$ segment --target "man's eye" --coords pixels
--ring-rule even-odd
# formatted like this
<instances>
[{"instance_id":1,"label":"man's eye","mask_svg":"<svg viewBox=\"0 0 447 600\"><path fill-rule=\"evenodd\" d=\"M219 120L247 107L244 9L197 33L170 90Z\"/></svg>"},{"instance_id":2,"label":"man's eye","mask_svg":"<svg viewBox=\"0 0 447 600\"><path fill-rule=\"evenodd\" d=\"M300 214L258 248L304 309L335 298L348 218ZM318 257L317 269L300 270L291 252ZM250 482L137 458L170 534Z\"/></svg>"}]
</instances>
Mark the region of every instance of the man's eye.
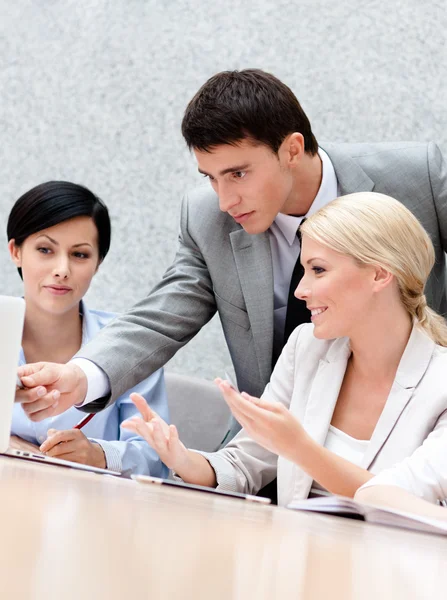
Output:
<instances>
[{"instance_id":1,"label":"man's eye","mask_svg":"<svg viewBox=\"0 0 447 600\"><path fill-rule=\"evenodd\" d=\"M208 178L210 181L214 181L214 178L210 175L202 173L202 175L204 178Z\"/></svg>"},{"instance_id":2,"label":"man's eye","mask_svg":"<svg viewBox=\"0 0 447 600\"><path fill-rule=\"evenodd\" d=\"M234 178L239 179L241 179L245 177L246 176L246 172L244 171L238 171L233 173Z\"/></svg>"}]
</instances>

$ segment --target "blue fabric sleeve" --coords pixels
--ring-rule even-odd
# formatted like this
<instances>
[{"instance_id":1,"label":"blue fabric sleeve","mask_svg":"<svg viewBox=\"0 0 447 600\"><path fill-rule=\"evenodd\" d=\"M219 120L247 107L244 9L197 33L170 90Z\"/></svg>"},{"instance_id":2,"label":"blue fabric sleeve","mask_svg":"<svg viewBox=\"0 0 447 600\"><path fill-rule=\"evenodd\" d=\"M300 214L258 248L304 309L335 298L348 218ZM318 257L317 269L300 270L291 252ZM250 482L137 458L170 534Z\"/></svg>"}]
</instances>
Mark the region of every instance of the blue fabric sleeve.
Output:
<instances>
[{"instance_id":1,"label":"blue fabric sleeve","mask_svg":"<svg viewBox=\"0 0 447 600\"><path fill-rule=\"evenodd\" d=\"M109 469L121 471L126 474L143 474L166 478L169 470L161 461L157 454L144 439L130 431L121 427L121 423L127 419L140 414L130 399L130 394L135 392L141 394L146 400L151 409L155 411L162 419L169 423L169 415L167 397L163 369L159 369L145 380L122 395L116 402L119 413L119 441L108 441L92 438L88 438L100 445L104 451Z\"/></svg>"}]
</instances>

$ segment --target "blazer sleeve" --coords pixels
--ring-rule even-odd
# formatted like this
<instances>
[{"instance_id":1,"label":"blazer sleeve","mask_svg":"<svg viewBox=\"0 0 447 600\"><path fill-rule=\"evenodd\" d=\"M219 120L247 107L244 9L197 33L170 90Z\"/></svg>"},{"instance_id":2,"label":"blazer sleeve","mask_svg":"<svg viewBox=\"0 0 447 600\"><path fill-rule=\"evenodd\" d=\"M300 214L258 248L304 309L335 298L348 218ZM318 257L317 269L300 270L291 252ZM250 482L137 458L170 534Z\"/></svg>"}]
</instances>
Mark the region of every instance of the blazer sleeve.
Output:
<instances>
[{"instance_id":1,"label":"blazer sleeve","mask_svg":"<svg viewBox=\"0 0 447 600\"><path fill-rule=\"evenodd\" d=\"M255 494L276 477L278 456L267 450L257 443L242 429L226 447L214 453L200 452L209 462L215 471L218 489ZM296 348L299 343L301 325L292 333L277 362L269 383L261 397L271 401L281 402L285 407L289 408L293 392Z\"/></svg>"},{"instance_id":2,"label":"blazer sleeve","mask_svg":"<svg viewBox=\"0 0 447 600\"><path fill-rule=\"evenodd\" d=\"M102 409L114 402L121 395L161 367L184 345L194 337L216 312L216 306L211 279L206 263L200 250L189 232L188 225L188 199L186 195L182 204L181 221L178 248L173 264L168 268L159 284L155 286L147 297L140 301L129 311L113 320L96 335L94 339L82 348L76 356L90 360L105 372L110 382L111 395L81 408L88 411Z\"/></svg>"},{"instance_id":3,"label":"blazer sleeve","mask_svg":"<svg viewBox=\"0 0 447 600\"><path fill-rule=\"evenodd\" d=\"M427 146L427 158L429 175L433 198L437 214L440 233L443 250L447 253L447 165L438 146L432 142Z\"/></svg>"},{"instance_id":4,"label":"blazer sleeve","mask_svg":"<svg viewBox=\"0 0 447 600\"><path fill-rule=\"evenodd\" d=\"M139 414L129 395L135 392L141 394L151 408L165 421L169 423L169 415L167 397L163 372L161 368L145 380L127 392L117 400L116 406L119 416L119 436L117 440L111 441L93 438L88 439L99 444L103 449L107 463L107 468L128 474L132 473L156 476L164 478L168 476L169 470L161 461L157 453L147 443L144 439L121 426L124 421Z\"/></svg>"},{"instance_id":5,"label":"blazer sleeve","mask_svg":"<svg viewBox=\"0 0 447 600\"><path fill-rule=\"evenodd\" d=\"M409 457L390 468L383 471L361 487L365 488L374 485L390 485L400 487L419 497L431 502L447 498L447 410L439 418L435 428L428 436L421 446Z\"/></svg>"}]
</instances>

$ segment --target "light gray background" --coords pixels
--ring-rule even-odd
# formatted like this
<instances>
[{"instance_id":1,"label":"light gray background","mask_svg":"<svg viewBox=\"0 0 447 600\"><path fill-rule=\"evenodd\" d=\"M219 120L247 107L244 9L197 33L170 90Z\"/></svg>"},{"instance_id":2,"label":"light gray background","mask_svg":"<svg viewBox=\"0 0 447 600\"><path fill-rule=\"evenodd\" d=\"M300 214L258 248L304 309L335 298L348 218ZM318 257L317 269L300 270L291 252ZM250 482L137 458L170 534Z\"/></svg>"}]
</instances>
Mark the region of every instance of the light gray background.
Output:
<instances>
[{"instance_id":1,"label":"light gray background","mask_svg":"<svg viewBox=\"0 0 447 600\"><path fill-rule=\"evenodd\" d=\"M259 67L275 74L293 89L312 121L316 138L333 141L434 140L447 152L446 65L447 10L444 1L396 0L389 2L357 0L274 0L213 2L209 0L90 0L0 0L0 192L1 231L5 231L8 212L15 199L30 187L50 179L65 179L85 184L107 202L113 219L112 249L88 293L89 306L122 312L154 285L172 259L176 244L179 208L183 191L203 183L181 137L180 124L186 103L205 80L219 70ZM209 377L223 374L229 360L217 318L169 363L172 370ZM6 253L6 235L0 243L0 294L21 294L21 283Z\"/></svg>"}]
</instances>

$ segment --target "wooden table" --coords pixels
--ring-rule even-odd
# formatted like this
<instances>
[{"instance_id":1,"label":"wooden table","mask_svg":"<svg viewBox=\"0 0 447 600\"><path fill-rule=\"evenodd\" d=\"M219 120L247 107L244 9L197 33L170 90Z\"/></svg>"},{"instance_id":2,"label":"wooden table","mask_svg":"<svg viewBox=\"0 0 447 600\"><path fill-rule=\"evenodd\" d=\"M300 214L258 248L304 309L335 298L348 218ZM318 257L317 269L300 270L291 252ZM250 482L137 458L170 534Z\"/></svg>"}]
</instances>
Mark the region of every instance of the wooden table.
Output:
<instances>
[{"instance_id":1,"label":"wooden table","mask_svg":"<svg viewBox=\"0 0 447 600\"><path fill-rule=\"evenodd\" d=\"M380 600L443 598L447 597L447 538L378 527L351 520L302 513L194 492L139 484L132 481L0 457L1 526L0 569L0 598L4 600L139 599L273 600L277 599Z\"/></svg>"}]
</instances>

